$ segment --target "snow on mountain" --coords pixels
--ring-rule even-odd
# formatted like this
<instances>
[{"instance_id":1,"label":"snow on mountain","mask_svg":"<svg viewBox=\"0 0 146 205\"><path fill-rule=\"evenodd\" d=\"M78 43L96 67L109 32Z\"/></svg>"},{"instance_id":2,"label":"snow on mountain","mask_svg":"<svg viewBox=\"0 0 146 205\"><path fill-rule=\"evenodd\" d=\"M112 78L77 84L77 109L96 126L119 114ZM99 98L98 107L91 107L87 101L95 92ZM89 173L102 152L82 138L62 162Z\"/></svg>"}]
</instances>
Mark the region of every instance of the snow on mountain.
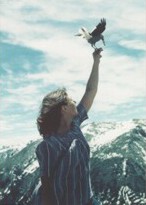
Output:
<instances>
[{"instance_id":1,"label":"snow on mountain","mask_svg":"<svg viewBox=\"0 0 146 205\"><path fill-rule=\"evenodd\" d=\"M88 140L92 152L93 152L99 147L107 143L109 143L113 140L115 139L122 134L127 132L134 128L138 125L141 125L145 131L146 129L146 120L138 120L137 119L133 120L124 122L108 122L92 123L85 126L84 126L82 130Z\"/></svg>"},{"instance_id":2,"label":"snow on mountain","mask_svg":"<svg viewBox=\"0 0 146 205\"><path fill-rule=\"evenodd\" d=\"M146 163L146 120L132 120L128 122L114 122L92 123L85 125L82 129L89 143L91 150L91 177L93 189L95 196L100 197L104 205L142 205L146 204L146 193L145 187L146 181L145 177ZM31 205L31 196L39 180L39 169L37 159L36 161L35 149L42 138L33 140L19 143L7 144L1 144L0 149L0 205Z\"/></svg>"},{"instance_id":3,"label":"snow on mountain","mask_svg":"<svg viewBox=\"0 0 146 205\"><path fill-rule=\"evenodd\" d=\"M101 146L94 148L94 152L92 149L91 164L91 174L92 182L95 194L99 196L104 204L111 205L142 205L146 204L146 191L145 187L146 183L145 173L146 167L146 133L145 126L146 124L144 120L143 123L136 122L135 127L131 128L126 132L123 133L115 138L114 135L111 140Z\"/></svg>"}]
</instances>

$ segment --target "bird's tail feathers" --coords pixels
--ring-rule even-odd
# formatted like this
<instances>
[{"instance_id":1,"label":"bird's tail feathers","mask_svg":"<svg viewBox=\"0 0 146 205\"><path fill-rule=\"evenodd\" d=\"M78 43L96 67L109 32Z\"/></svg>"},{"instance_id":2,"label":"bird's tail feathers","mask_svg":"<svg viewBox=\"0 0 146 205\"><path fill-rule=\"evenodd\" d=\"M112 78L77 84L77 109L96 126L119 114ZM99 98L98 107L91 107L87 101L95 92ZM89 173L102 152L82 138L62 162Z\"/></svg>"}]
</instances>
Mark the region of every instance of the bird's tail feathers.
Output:
<instances>
[{"instance_id":1,"label":"bird's tail feathers","mask_svg":"<svg viewBox=\"0 0 146 205\"><path fill-rule=\"evenodd\" d=\"M81 29L79 29L78 33L74 35L77 36L82 36L83 38L83 33Z\"/></svg>"}]
</instances>

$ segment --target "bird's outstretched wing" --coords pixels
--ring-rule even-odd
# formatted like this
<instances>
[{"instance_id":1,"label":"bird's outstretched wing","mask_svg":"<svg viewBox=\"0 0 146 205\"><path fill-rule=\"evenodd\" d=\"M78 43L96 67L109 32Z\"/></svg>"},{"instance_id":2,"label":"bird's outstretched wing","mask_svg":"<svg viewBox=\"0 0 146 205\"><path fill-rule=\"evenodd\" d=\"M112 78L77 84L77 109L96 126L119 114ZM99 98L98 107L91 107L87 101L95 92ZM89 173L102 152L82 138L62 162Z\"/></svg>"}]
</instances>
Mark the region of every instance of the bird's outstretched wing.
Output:
<instances>
[{"instance_id":1,"label":"bird's outstretched wing","mask_svg":"<svg viewBox=\"0 0 146 205\"><path fill-rule=\"evenodd\" d=\"M96 27L90 34L91 35L94 37L94 36L98 36L99 35L105 30L106 25L106 21L103 17L103 20L102 18L100 22Z\"/></svg>"}]
</instances>

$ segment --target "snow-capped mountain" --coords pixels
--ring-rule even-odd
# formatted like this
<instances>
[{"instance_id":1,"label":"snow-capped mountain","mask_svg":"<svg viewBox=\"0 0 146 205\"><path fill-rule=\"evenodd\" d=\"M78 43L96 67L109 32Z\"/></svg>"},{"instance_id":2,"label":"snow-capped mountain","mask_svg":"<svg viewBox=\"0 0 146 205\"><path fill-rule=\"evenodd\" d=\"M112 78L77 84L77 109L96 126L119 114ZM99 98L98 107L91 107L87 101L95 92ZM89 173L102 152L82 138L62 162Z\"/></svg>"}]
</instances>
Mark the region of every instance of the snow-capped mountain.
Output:
<instances>
[{"instance_id":1,"label":"snow-capped mountain","mask_svg":"<svg viewBox=\"0 0 146 205\"><path fill-rule=\"evenodd\" d=\"M146 180L145 176L146 164L146 121L142 120L134 120L129 122L109 123L103 123L87 125L84 129L86 137L87 138L91 148L91 173L92 183L95 194L100 197L103 204L112 205L137 205L146 204Z\"/></svg>"},{"instance_id":2,"label":"snow-capped mountain","mask_svg":"<svg viewBox=\"0 0 146 205\"><path fill-rule=\"evenodd\" d=\"M146 191L145 187L146 183L145 173L146 167L146 120L133 120L128 122L115 122L93 123L85 125L82 129L89 143L91 150L91 179L95 196L100 198L104 205L142 205L146 204ZM35 149L41 139L31 141L24 146L0 146L0 205L31 205L31 196L33 191L39 180L39 169L35 154Z\"/></svg>"}]
</instances>

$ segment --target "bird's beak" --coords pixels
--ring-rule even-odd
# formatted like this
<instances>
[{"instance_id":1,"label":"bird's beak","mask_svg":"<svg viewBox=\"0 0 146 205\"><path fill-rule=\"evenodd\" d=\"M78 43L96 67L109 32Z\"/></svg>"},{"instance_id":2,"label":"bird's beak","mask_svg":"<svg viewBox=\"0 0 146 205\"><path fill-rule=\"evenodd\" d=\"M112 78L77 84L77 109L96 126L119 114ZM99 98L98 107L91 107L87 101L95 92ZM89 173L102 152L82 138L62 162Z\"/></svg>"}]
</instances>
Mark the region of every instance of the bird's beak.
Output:
<instances>
[{"instance_id":1,"label":"bird's beak","mask_svg":"<svg viewBox=\"0 0 146 205\"><path fill-rule=\"evenodd\" d=\"M105 36L101 35L101 39L103 43L104 47L105 46L105 42L104 37Z\"/></svg>"},{"instance_id":2,"label":"bird's beak","mask_svg":"<svg viewBox=\"0 0 146 205\"><path fill-rule=\"evenodd\" d=\"M104 46L106 45L105 42L104 38L102 39Z\"/></svg>"}]
</instances>

